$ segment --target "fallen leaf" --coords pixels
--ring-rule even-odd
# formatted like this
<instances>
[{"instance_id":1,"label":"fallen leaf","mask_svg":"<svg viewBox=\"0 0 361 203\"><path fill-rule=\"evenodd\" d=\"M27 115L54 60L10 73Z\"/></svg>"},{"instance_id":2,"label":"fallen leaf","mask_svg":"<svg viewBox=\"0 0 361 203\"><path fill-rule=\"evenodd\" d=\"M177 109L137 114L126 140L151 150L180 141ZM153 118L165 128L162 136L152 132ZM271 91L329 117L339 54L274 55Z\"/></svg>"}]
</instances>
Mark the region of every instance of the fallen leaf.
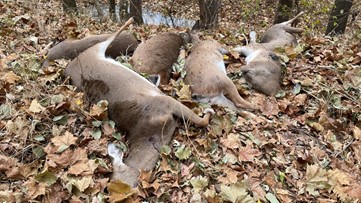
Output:
<instances>
[{"instance_id":1,"label":"fallen leaf","mask_svg":"<svg viewBox=\"0 0 361 203\"><path fill-rule=\"evenodd\" d=\"M264 115L269 116L271 116L278 115L279 111L279 109L277 101L274 97L270 97L272 98L265 98L261 106L260 105L260 109Z\"/></svg>"},{"instance_id":2,"label":"fallen leaf","mask_svg":"<svg viewBox=\"0 0 361 203\"><path fill-rule=\"evenodd\" d=\"M176 157L180 159L181 160L187 159L189 158L191 154L191 150L190 148L185 146L186 145L181 145L177 150L175 153Z\"/></svg>"},{"instance_id":3,"label":"fallen leaf","mask_svg":"<svg viewBox=\"0 0 361 203\"><path fill-rule=\"evenodd\" d=\"M93 174L95 170L98 166L99 165L95 163L95 160L90 160L86 162L85 163L84 161L78 162L72 165L68 170L69 174L73 174L76 175L76 176L81 174L82 176L87 175L93 175Z\"/></svg>"},{"instance_id":4,"label":"fallen leaf","mask_svg":"<svg viewBox=\"0 0 361 203\"><path fill-rule=\"evenodd\" d=\"M29 180L24 183L24 185L27 191L26 194L26 196L28 200L32 200L36 198L40 195L45 195L45 193L46 183L37 183L35 179L31 177Z\"/></svg>"},{"instance_id":5,"label":"fallen leaf","mask_svg":"<svg viewBox=\"0 0 361 203\"><path fill-rule=\"evenodd\" d=\"M352 130L354 138L357 140L361 140L361 130L356 126L354 126L353 130Z\"/></svg>"},{"instance_id":6,"label":"fallen leaf","mask_svg":"<svg viewBox=\"0 0 361 203\"><path fill-rule=\"evenodd\" d=\"M220 176L216 179L221 183L224 184L224 185L238 182L238 177L236 176L240 173L239 172L234 170L227 167L228 168L226 168L222 171L223 173L224 174Z\"/></svg>"},{"instance_id":7,"label":"fallen leaf","mask_svg":"<svg viewBox=\"0 0 361 203\"><path fill-rule=\"evenodd\" d=\"M193 178L189 181L194 189L195 192L197 193L204 188L208 186L208 179L206 177L198 176Z\"/></svg>"},{"instance_id":8,"label":"fallen leaf","mask_svg":"<svg viewBox=\"0 0 361 203\"><path fill-rule=\"evenodd\" d=\"M255 157L260 156L262 153L258 150L251 147L253 146L247 145L248 146L239 148L239 152L238 159L241 161L253 161Z\"/></svg>"},{"instance_id":9,"label":"fallen leaf","mask_svg":"<svg viewBox=\"0 0 361 203\"><path fill-rule=\"evenodd\" d=\"M49 186L53 184L57 181L57 179L56 175L55 175L47 170L45 171L44 171L36 175L35 178L38 182L46 183Z\"/></svg>"},{"instance_id":10,"label":"fallen leaf","mask_svg":"<svg viewBox=\"0 0 361 203\"><path fill-rule=\"evenodd\" d=\"M60 151L63 151L69 147L70 145L74 145L78 139L77 137L73 136L74 135L67 131L66 131L63 136L57 136L52 138L51 141L55 146L59 147L59 149L63 149Z\"/></svg>"},{"instance_id":11,"label":"fallen leaf","mask_svg":"<svg viewBox=\"0 0 361 203\"><path fill-rule=\"evenodd\" d=\"M293 101L296 105L297 106L304 106L306 102L307 96L307 94L298 94L293 100Z\"/></svg>"},{"instance_id":12,"label":"fallen leaf","mask_svg":"<svg viewBox=\"0 0 361 203\"><path fill-rule=\"evenodd\" d=\"M228 137L224 138L223 137L220 139L220 143L226 147L232 149L238 148L240 145L240 139L239 134L231 133L230 133L226 135Z\"/></svg>"},{"instance_id":13,"label":"fallen leaf","mask_svg":"<svg viewBox=\"0 0 361 203\"><path fill-rule=\"evenodd\" d=\"M33 100L32 101L30 105L29 110L29 111L34 113L38 113L42 112L45 108L40 105L36 99L35 99Z\"/></svg>"},{"instance_id":14,"label":"fallen leaf","mask_svg":"<svg viewBox=\"0 0 361 203\"><path fill-rule=\"evenodd\" d=\"M102 120L106 118L108 116L107 114L108 106L108 102L106 100L102 100L97 103L97 104L92 106L90 110L90 116L91 116L98 120Z\"/></svg>"},{"instance_id":15,"label":"fallen leaf","mask_svg":"<svg viewBox=\"0 0 361 203\"><path fill-rule=\"evenodd\" d=\"M266 199L272 203L279 203L279 202L275 195L271 193L267 193L266 195Z\"/></svg>"},{"instance_id":16,"label":"fallen leaf","mask_svg":"<svg viewBox=\"0 0 361 203\"><path fill-rule=\"evenodd\" d=\"M75 179L75 177L72 182L72 183L75 187L79 189L80 192L83 192L88 188L94 184L93 177L91 176L85 176L87 177L83 177L79 179Z\"/></svg>"},{"instance_id":17,"label":"fallen leaf","mask_svg":"<svg viewBox=\"0 0 361 203\"><path fill-rule=\"evenodd\" d=\"M22 79L21 78L21 77L17 75L12 71L9 71L5 73L6 74L2 76L1 79L3 81L10 84L14 84Z\"/></svg>"},{"instance_id":18,"label":"fallen leaf","mask_svg":"<svg viewBox=\"0 0 361 203\"><path fill-rule=\"evenodd\" d=\"M248 194L246 185L243 183L237 182L239 183L232 184L229 186L221 185L221 190L220 194L221 198L225 201L229 201L233 203L239 203L237 202L248 203L254 203L254 201L252 197Z\"/></svg>"},{"instance_id":19,"label":"fallen leaf","mask_svg":"<svg viewBox=\"0 0 361 203\"><path fill-rule=\"evenodd\" d=\"M117 181L112 181L108 183L108 190L110 194L109 197L110 202L119 202L124 200L136 193L136 191L134 190L128 185L119 180Z\"/></svg>"},{"instance_id":20,"label":"fallen leaf","mask_svg":"<svg viewBox=\"0 0 361 203\"><path fill-rule=\"evenodd\" d=\"M315 197L318 197L319 195L318 189L327 189L331 187L329 183L329 180L327 176L327 171L323 169L316 165L307 165L306 172L306 177L305 175L307 185L305 190Z\"/></svg>"}]
</instances>

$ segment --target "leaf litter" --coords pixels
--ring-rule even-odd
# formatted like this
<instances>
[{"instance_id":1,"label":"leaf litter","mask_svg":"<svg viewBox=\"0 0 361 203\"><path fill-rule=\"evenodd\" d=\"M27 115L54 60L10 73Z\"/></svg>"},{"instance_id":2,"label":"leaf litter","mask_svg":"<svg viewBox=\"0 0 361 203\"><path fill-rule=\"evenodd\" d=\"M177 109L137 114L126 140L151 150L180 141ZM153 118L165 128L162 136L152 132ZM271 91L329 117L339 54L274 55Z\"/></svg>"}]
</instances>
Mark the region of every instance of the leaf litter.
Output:
<instances>
[{"instance_id":1,"label":"leaf litter","mask_svg":"<svg viewBox=\"0 0 361 203\"><path fill-rule=\"evenodd\" d=\"M0 202L40 201L47 202L116 202L124 200L130 202L289 202L356 202L361 200L360 162L361 158L361 115L360 110L361 66L360 21L358 17L343 36L331 38L322 36L323 29L316 30L315 22L310 21L312 14L306 15L302 25L307 29L301 37L299 47L288 47L279 51L286 62L285 76L282 82L284 91L275 98L267 97L239 83L237 74L230 73L242 95L260 106L261 110L251 119L245 119L234 112L215 106L216 113L205 130L181 122L170 147L162 147L161 157L154 171L143 172L139 178L139 187L135 190L119 181L110 181L111 165L106 149L107 143L113 141L126 150L127 144L124 137L107 117L107 102L102 100L97 104L88 104L82 92L76 92L61 72L67 64L67 60L58 60L46 69L40 69L44 54L50 42L63 40L69 37L80 38L90 32L94 34L115 32L117 25L110 21L100 23L92 17L80 15L76 18L63 15L59 2L39 2L36 7L30 2L23 3L7 1L0 3L0 43L0 180ZM215 33L203 32L204 36L218 40L230 47L243 43L242 32L247 33L252 29L260 32L270 25L272 17L267 13L272 6L267 5L267 1L261 1L255 13L250 11L250 5L225 3L222 9L228 9L229 15L221 15L221 27ZM163 89L169 93L175 92L178 99L200 112L200 107L190 101L190 89L182 83L174 83ZM139 39L165 31L179 31L179 28L147 25L133 28ZM149 0L144 2L156 9L169 8L170 2L159 4ZM324 2L319 1L304 6L314 13ZM256 15L259 23L235 22L235 19L246 19ZM197 17L197 10L194 6L185 13L191 18ZM86 2L82 2L78 6L83 9ZM236 67L235 63L228 67Z\"/></svg>"}]
</instances>

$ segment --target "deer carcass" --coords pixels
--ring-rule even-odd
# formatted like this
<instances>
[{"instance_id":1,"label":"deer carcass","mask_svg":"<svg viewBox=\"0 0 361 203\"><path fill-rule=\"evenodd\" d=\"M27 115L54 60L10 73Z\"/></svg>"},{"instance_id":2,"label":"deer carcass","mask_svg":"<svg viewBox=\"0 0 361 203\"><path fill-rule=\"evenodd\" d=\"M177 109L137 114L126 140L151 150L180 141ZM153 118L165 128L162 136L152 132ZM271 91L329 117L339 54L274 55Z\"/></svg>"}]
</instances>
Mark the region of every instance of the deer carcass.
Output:
<instances>
[{"instance_id":1,"label":"deer carcass","mask_svg":"<svg viewBox=\"0 0 361 203\"><path fill-rule=\"evenodd\" d=\"M109 153L114 159L113 164L114 168L113 179L120 179L124 182L132 186L136 185L138 175L140 170L153 170L159 155L159 149L162 145L166 145L170 142L176 126L176 122L175 117L189 120L199 126L204 126L208 125L212 110L210 109L206 110L204 118L200 117L188 108L176 100L164 94L153 84L138 74L112 59L106 57L105 53L107 49L119 32L103 42L99 43L80 54L73 60L69 63L65 70L65 75L71 77L71 83L79 89L85 92L90 102L96 102L100 100L108 100L109 117L114 121L119 129L125 132L130 143L130 149L128 157L126 157L123 164L121 154L115 149L114 145L109 145L108 149Z\"/></svg>"},{"instance_id":2,"label":"deer carcass","mask_svg":"<svg viewBox=\"0 0 361 203\"><path fill-rule=\"evenodd\" d=\"M190 55L187 57L185 65L186 75L184 79L186 84L190 85L193 99L205 103L215 104L227 107L234 110L239 110L239 108L248 109L257 109L257 107L243 99L239 94L236 87L227 75L223 58L223 54L229 53L218 42L211 40L201 41L192 47Z\"/></svg>"},{"instance_id":3,"label":"deer carcass","mask_svg":"<svg viewBox=\"0 0 361 203\"><path fill-rule=\"evenodd\" d=\"M304 30L300 28L294 28L291 24L299 17L305 13L301 12L297 16L290 20L285 22L273 25L265 32L261 38L261 43L256 43L256 32L250 32L250 44L241 47L239 46L234 49L246 57L246 65L242 66L241 70L248 84L252 86L255 89L267 95L275 95L280 89L280 85L282 78L281 64L277 56L273 51L277 48L297 43L294 33L300 33Z\"/></svg>"},{"instance_id":4,"label":"deer carcass","mask_svg":"<svg viewBox=\"0 0 361 203\"><path fill-rule=\"evenodd\" d=\"M134 70L140 73L145 73L149 75L160 75L160 84L168 84L171 77L172 69L173 64L177 61L181 47L191 39L188 33L164 33L152 37L139 45L135 51L132 57L132 63Z\"/></svg>"},{"instance_id":5,"label":"deer carcass","mask_svg":"<svg viewBox=\"0 0 361 203\"><path fill-rule=\"evenodd\" d=\"M68 59L73 59L88 48L93 46L98 43L102 42L108 39L108 38L114 34L104 34L100 35L95 35L91 36L78 40L66 40L56 45L49 50L46 57L47 62L52 61L63 58ZM106 56L109 56L114 59L118 56L127 54L131 53L135 50L138 45L137 39L131 34L127 32L121 32L113 41L109 46L105 52Z\"/></svg>"}]
</instances>

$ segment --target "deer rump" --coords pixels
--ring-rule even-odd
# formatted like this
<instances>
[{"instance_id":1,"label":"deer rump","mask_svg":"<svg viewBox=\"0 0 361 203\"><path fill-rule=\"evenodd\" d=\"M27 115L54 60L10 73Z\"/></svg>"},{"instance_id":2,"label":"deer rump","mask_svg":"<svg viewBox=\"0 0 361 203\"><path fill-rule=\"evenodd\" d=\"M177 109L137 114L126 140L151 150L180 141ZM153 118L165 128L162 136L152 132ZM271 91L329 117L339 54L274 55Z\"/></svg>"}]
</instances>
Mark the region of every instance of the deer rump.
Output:
<instances>
[{"instance_id":1,"label":"deer rump","mask_svg":"<svg viewBox=\"0 0 361 203\"><path fill-rule=\"evenodd\" d=\"M267 95L275 95L281 89L280 85L282 78L281 64L277 56L273 51L278 47L282 47L293 44L294 46L297 42L294 33L301 33L304 29L291 27L291 24L304 13L302 12L288 21L273 25L261 36L261 43L256 43L256 35L254 31L251 35L251 43L245 46L235 48L235 51L237 51L246 57L246 65L242 66L241 70L248 84L253 88Z\"/></svg>"},{"instance_id":2,"label":"deer rump","mask_svg":"<svg viewBox=\"0 0 361 203\"><path fill-rule=\"evenodd\" d=\"M85 51L69 63L65 70L65 75L71 77L71 83L79 89L85 92L90 102L95 103L101 100L108 100L109 115L121 131L125 132L130 143L130 149L128 157L124 160L124 164L117 161L113 162L114 171L113 174L113 179L119 179L133 187L137 182L137 178L139 174L139 170L153 170L159 155L159 149L162 145L166 145L170 142L176 126L176 122L175 117L182 117L189 120L199 126L207 126L210 116L209 112L202 119L181 103L170 97L163 94L157 87L141 76L117 62L111 59L105 57L105 52L112 39L106 41L98 44ZM118 159L122 162L121 157L112 157Z\"/></svg>"},{"instance_id":3,"label":"deer rump","mask_svg":"<svg viewBox=\"0 0 361 203\"><path fill-rule=\"evenodd\" d=\"M160 75L160 84L168 84L171 77L172 68L173 64L177 61L181 47L184 43L184 39L181 35L174 33L164 33L159 35L152 37L139 45L135 51L132 57L133 66L134 70L140 73L144 73L152 75Z\"/></svg>"}]
</instances>

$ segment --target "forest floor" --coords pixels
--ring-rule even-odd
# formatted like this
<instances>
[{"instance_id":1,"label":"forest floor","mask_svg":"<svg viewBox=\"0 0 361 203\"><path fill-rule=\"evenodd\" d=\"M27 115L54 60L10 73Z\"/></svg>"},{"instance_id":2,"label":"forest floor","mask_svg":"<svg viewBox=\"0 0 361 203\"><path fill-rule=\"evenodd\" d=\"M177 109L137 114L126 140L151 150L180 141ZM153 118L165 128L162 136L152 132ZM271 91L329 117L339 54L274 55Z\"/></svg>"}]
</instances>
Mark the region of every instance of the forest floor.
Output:
<instances>
[{"instance_id":1,"label":"forest floor","mask_svg":"<svg viewBox=\"0 0 361 203\"><path fill-rule=\"evenodd\" d=\"M0 202L101 202L125 200L129 202L275 202L361 202L361 14L348 23L346 34L329 38L323 35L327 22L331 2L324 0L300 1L300 9L306 11L298 26L304 28L304 33L298 37L299 45L280 50L278 54L286 64L281 92L275 97L268 97L240 82L239 66L244 63L242 58L228 65L227 70L242 96L261 108L254 119L244 119L235 112L215 106L216 114L212 117L211 124L203 129L180 121L170 146L163 151L155 169L141 174L137 191L116 182L110 182L111 165L107 152L107 142L112 141L126 146L124 138L117 130L112 121L105 119L98 121L96 115L107 111L94 104L88 104L82 92L76 92L62 73L68 60L58 60L46 69L41 66L51 42L58 42L68 38L82 38L89 34L112 33L121 26L108 19L102 22L96 17L81 13L92 5L82 1L78 3L80 14L76 16L64 15L59 1L0 1ZM202 38L215 38L229 49L243 43L250 30L261 33L273 23L275 4L268 0L248 1L225 1L220 14L220 29L201 33ZM170 13L177 17L196 19L198 13L195 1L175 1L173 8L170 1L144 0L144 6L165 14ZM183 32L186 28L174 28L165 26L145 25L130 28L140 40L167 31ZM175 92L180 86L163 87L169 92ZM198 111L202 107L195 105L194 110ZM361 8L357 2L354 8Z\"/></svg>"}]
</instances>

